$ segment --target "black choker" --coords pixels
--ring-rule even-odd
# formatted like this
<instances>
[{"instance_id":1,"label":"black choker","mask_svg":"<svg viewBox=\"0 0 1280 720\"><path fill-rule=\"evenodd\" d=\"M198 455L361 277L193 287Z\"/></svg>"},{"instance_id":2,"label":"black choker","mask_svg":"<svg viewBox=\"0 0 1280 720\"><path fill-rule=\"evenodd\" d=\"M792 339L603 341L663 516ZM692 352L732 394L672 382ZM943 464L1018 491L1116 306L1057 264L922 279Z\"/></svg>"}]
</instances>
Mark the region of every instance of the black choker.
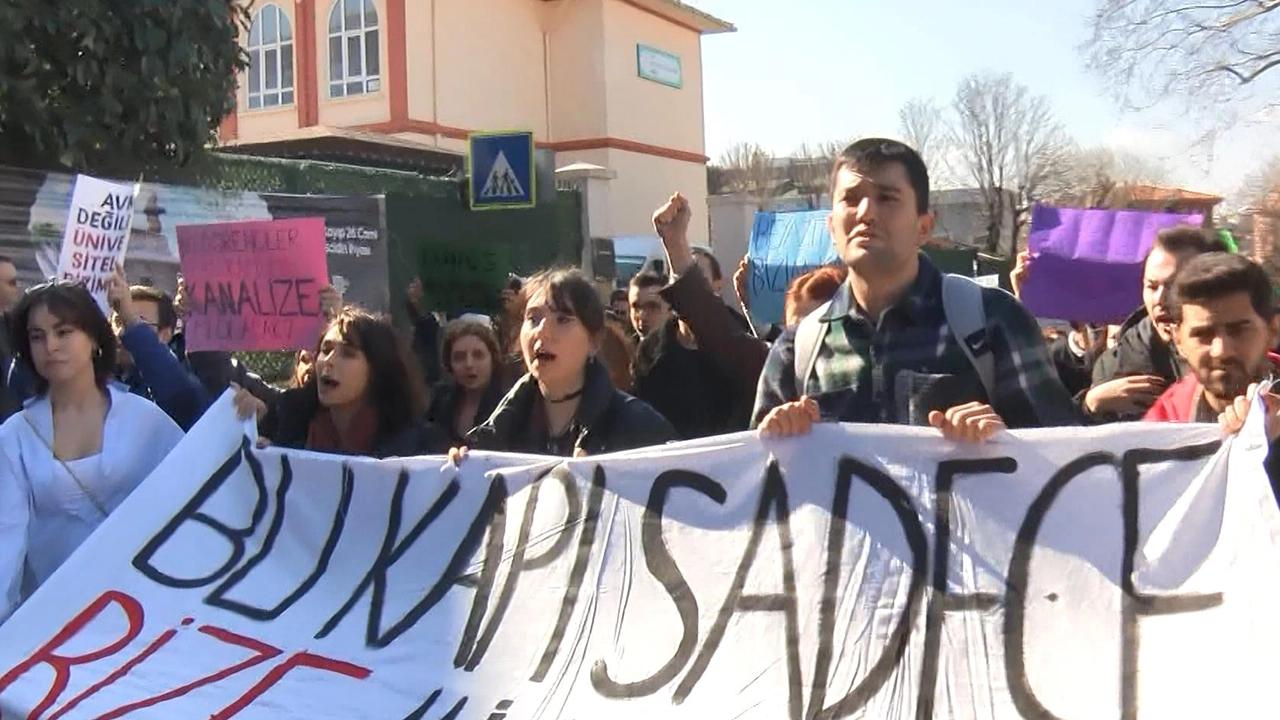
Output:
<instances>
[{"instance_id":1,"label":"black choker","mask_svg":"<svg viewBox=\"0 0 1280 720\"><path fill-rule=\"evenodd\" d=\"M549 397L545 398L549 403L556 404L563 403L580 397L583 393L583 388L579 388L578 390L562 397L554 399Z\"/></svg>"}]
</instances>

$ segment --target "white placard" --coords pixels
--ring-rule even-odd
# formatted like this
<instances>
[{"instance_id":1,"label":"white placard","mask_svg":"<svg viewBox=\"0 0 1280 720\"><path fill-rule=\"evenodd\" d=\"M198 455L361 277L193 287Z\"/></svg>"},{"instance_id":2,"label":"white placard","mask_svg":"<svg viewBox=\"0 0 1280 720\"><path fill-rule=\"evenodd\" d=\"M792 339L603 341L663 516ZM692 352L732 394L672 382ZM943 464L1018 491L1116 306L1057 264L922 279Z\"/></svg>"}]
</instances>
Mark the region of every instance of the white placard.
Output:
<instances>
[{"instance_id":1,"label":"white placard","mask_svg":"<svg viewBox=\"0 0 1280 720\"><path fill-rule=\"evenodd\" d=\"M106 297L108 283L117 266L123 264L133 221L133 204L138 186L113 183L85 175L77 175L66 222L57 271L58 278L83 283L106 314L108 310Z\"/></svg>"}]
</instances>

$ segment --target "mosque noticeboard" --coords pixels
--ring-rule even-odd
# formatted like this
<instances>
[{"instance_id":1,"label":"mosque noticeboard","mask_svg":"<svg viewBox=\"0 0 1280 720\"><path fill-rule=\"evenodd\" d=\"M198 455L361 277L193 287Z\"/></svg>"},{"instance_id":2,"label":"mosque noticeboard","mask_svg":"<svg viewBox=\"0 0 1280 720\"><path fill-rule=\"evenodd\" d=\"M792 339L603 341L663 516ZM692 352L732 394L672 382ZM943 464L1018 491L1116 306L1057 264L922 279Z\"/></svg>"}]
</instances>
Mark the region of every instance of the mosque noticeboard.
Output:
<instances>
[{"instance_id":1,"label":"mosque noticeboard","mask_svg":"<svg viewBox=\"0 0 1280 720\"><path fill-rule=\"evenodd\" d=\"M469 138L470 151L468 161L470 207L475 210L534 207L536 195L536 177L534 159L534 143L532 131L494 133L472 133Z\"/></svg>"},{"instance_id":2,"label":"mosque noticeboard","mask_svg":"<svg viewBox=\"0 0 1280 720\"><path fill-rule=\"evenodd\" d=\"M680 56L646 45L637 44L637 53L638 75L642 78L678 89L682 87L682 66Z\"/></svg>"}]
</instances>

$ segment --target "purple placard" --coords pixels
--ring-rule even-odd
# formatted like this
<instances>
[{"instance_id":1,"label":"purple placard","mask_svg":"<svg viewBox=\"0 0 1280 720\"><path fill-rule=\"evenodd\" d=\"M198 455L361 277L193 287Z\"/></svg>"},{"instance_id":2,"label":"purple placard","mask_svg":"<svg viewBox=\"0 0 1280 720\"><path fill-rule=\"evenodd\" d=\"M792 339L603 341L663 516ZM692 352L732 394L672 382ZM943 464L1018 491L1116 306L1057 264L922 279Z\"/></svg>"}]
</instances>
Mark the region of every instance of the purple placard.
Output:
<instances>
[{"instance_id":1,"label":"purple placard","mask_svg":"<svg viewBox=\"0 0 1280 720\"><path fill-rule=\"evenodd\" d=\"M1032 269L1022 287L1020 297L1027 309L1038 317L1111 324L1122 320L1141 304L1142 265L1157 233L1162 229L1183 224L1201 226L1203 218L1200 214L1158 213L1130 210L1056 208L1038 205L1033 208L1028 247L1034 259Z\"/></svg>"}]
</instances>

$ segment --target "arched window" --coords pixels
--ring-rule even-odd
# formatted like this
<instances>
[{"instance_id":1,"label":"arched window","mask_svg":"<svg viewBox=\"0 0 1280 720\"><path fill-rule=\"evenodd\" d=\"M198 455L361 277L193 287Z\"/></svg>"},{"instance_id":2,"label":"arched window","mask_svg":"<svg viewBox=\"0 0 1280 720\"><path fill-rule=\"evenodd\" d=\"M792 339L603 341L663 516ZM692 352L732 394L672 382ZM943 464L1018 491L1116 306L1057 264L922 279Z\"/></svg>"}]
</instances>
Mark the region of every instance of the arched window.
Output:
<instances>
[{"instance_id":1,"label":"arched window","mask_svg":"<svg viewBox=\"0 0 1280 720\"><path fill-rule=\"evenodd\" d=\"M250 109L292 104L294 100L293 38L288 18L276 4L267 4L258 13L251 26L248 47L250 57L248 103Z\"/></svg>"},{"instance_id":2,"label":"arched window","mask_svg":"<svg viewBox=\"0 0 1280 720\"><path fill-rule=\"evenodd\" d=\"M340 97L375 92L380 89L380 65L378 19L373 0L335 0L329 20L330 97Z\"/></svg>"}]
</instances>

